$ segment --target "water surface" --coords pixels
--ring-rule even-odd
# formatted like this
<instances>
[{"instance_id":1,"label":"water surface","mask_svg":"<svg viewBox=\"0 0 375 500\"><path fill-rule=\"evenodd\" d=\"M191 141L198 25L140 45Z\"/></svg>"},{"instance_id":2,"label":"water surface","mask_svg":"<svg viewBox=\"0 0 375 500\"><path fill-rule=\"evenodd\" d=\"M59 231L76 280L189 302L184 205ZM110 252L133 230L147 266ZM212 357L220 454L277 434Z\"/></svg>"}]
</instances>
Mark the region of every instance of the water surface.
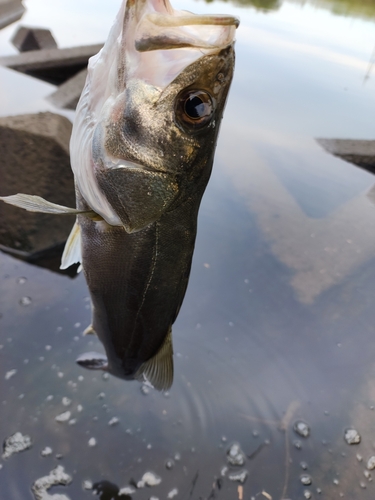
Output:
<instances>
[{"instance_id":1,"label":"water surface","mask_svg":"<svg viewBox=\"0 0 375 500\"><path fill-rule=\"evenodd\" d=\"M77 356L88 350L103 350L96 339L81 336L91 319L88 292L83 276L72 279L1 254L0 337L0 440L19 432L32 438L32 448L0 461L0 497L22 500L32 498L31 485L60 464L72 478L71 485L52 488L71 499L92 498L92 490L83 489L84 480L95 484L98 498L166 499L177 488L176 498L300 499L307 498L374 498L374 486L365 465L374 452L375 412L375 307L375 206L368 194L375 183L375 176L325 152L315 138L374 139L375 93L374 47L375 43L375 8L373 3L341 1L204 3L178 0L173 6L197 12L221 12L239 15L242 22L237 34L235 75L221 131L213 174L200 210L198 235L191 277L185 301L174 327L175 381L167 395L134 383L85 371L74 363ZM104 41L119 2L46 2L30 0L22 24L50 27L61 47ZM0 67L0 116L56 109L44 99L55 87ZM226 451L237 442L246 456L244 465L230 465ZM16 24L0 31L1 54L15 53L9 42ZM150 470L163 479L159 485L137 489L133 486ZM348 427L360 432L361 444L348 445L343 438ZM294 431L295 422L305 422L311 431L306 438ZM243 485L229 476L244 469L249 473ZM118 488L132 487L136 493L118 496ZM69 410L69 420L59 423L55 418ZM40 453L49 446L53 453L44 457ZM74 113L64 112L71 120Z\"/></svg>"}]
</instances>

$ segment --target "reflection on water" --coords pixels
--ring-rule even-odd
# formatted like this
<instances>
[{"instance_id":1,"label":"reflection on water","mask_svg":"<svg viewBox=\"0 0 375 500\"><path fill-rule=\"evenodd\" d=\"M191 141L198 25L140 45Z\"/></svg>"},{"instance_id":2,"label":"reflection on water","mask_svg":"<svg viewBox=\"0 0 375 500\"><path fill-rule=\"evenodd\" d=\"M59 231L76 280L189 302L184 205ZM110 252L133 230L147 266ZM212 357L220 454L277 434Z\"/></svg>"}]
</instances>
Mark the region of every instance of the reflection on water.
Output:
<instances>
[{"instance_id":1,"label":"reflection on water","mask_svg":"<svg viewBox=\"0 0 375 500\"><path fill-rule=\"evenodd\" d=\"M374 22L335 16L324 10L283 1L279 9L268 14L215 3L209 6L215 11L230 11L242 17L238 33L236 74L222 127L213 174L201 207L198 237L187 295L174 329L175 382L169 393L160 394L146 386L83 370L72 361L85 350L100 350L99 340L80 335L91 319L88 291L82 275L73 280L1 254L0 333L1 440L19 433L32 439L32 447L0 461L0 489L2 497L20 500L30 497L30 487L61 464L73 482L50 489L72 499L116 496L143 500L173 498L263 499L334 498L373 499L375 407L374 285L375 281L375 218L373 192L374 175L324 151L315 141L316 137L373 140L374 77L363 83L373 48ZM8 88L9 101L0 100L0 114L20 113L48 109L42 97L51 93L51 87L2 70L1 86ZM162 478L159 485L137 488L138 483L148 471ZM244 464L234 465L227 456L236 442L244 456ZM29 90L29 103L11 93L14 84ZM182 0L175 6L196 11L196 5ZM359 443L347 439L357 433L362 437ZM306 436L300 423L307 425L311 433ZM69 412L61 422L55 418Z\"/></svg>"},{"instance_id":2,"label":"reflection on water","mask_svg":"<svg viewBox=\"0 0 375 500\"><path fill-rule=\"evenodd\" d=\"M250 6L264 12L275 10L279 9L283 3L293 3L302 7L309 4L317 8L327 9L334 14L337 15L366 18L374 19L375 15L375 4L373 0L357 1L359 0L230 0L235 4L241 6ZM207 3L211 3L214 0L206 0Z\"/></svg>"}]
</instances>

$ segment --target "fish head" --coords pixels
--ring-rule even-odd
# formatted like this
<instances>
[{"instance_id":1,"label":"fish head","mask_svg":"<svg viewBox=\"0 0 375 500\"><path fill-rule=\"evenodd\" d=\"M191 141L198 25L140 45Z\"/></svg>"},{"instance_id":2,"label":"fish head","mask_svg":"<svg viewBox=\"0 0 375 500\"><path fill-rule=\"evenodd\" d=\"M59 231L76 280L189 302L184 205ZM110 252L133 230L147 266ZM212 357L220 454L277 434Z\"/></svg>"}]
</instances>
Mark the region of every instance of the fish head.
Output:
<instances>
[{"instance_id":1,"label":"fish head","mask_svg":"<svg viewBox=\"0 0 375 500\"><path fill-rule=\"evenodd\" d=\"M122 225L128 233L139 231L160 218L166 211L171 210L194 192L201 181L206 186L210 173L219 128L234 69L233 39L238 20L232 16L198 15L174 10L168 0L129 0L123 3L108 40L99 54L90 60L87 82L78 106L71 143L72 166L78 188L88 206L102 217L109 225Z\"/></svg>"}]
</instances>

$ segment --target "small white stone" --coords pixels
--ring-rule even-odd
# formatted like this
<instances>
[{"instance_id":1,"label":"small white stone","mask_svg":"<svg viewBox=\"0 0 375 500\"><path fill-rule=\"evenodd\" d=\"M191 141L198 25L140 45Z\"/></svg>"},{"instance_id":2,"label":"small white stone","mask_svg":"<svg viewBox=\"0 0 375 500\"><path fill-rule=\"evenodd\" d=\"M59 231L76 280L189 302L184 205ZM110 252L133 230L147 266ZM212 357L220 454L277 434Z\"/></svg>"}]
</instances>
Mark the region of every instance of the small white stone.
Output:
<instances>
[{"instance_id":1,"label":"small white stone","mask_svg":"<svg viewBox=\"0 0 375 500\"><path fill-rule=\"evenodd\" d=\"M97 442L95 438L90 438L88 442L88 445L91 447L95 447L97 444Z\"/></svg>"},{"instance_id":2,"label":"small white stone","mask_svg":"<svg viewBox=\"0 0 375 500\"><path fill-rule=\"evenodd\" d=\"M142 477L140 481L137 483L137 487L140 488L144 487L145 485L150 487L155 486L161 483L162 479L158 476L152 472L146 472Z\"/></svg>"},{"instance_id":3,"label":"small white stone","mask_svg":"<svg viewBox=\"0 0 375 500\"><path fill-rule=\"evenodd\" d=\"M28 449L32 446L32 442L30 437L28 435L24 435L23 436L21 432L17 432L5 440L3 447L3 451L2 458L5 459L9 458L12 455Z\"/></svg>"},{"instance_id":4,"label":"small white stone","mask_svg":"<svg viewBox=\"0 0 375 500\"><path fill-rule=\"evenodd\" d=\"M135 493L136 490L134 488L130 487L125 487L121 489L120 489L118 493L119 496L126 495L130 495L134 493Z\"/></svg>"},{"instance_id":5,"label":"small white stone","mask_svg":"<svg viewBox=\"0 0 375 500\"><path fill-rule=\"evenodd\" d=\"M8 371L5 376L5 380L9 380L10 379L14 376L16 375L17 371L16 369L11 369L13 370Z\"/></svg>"},{"instance_id":6,"label":"small white stone","mask_svg":"<svg viewBox=\"0 0 375 500\"><path fill-rule=\"evenodd\" d=\"M357 430L353 429L348 429L345 431L344 438L347 444L351 445L355 444L359 444L361 441L361 437Z\"/></svg>"},{"instance_id":7,"label":"small white stone","mask_svg":"<svg viewBox=\"0 0 375 500\"><path fill-rule=\"evenodd\" d=\"M46 457L52 455L53 451L52 448L48 447L45 447L41 452L41 456L44 457Z\"/></svg>"},{"instance_id":8,"label":"small white stone","mask_svg":"<svg viewBox=\"0 0 375 500\"><path fill-rule=\"evenodd\" d=\"M296 421L293 428L294 428L294 431L301 436L307 438L310 434L310 430L309 425L302 421Z\"/></svg>"},{"instance_id":9,"label":"small white stone","mask_svg":"<svg viewBox=\"0 0 375 500\"><path fill-rule=\"evenodd\" d=\"M88 480L84 480L86 481L83 481L82 486L84 490L91 490L93 489L93 485L92 481Z\"/></svg>"},{"instance_id":10,"label":"small white stone","mask_svg":"<svg viewBox=\"0 0 375 500\"><path fill-rule=\"evenodd\" d=\"M65 411L67 412L64 412L55 417L55 419L56 421L61 423L63 422L67 422L69 420L71 416L71 412L69 411Z\"/></svg>"},{"instance_id":11,"label":"small white stone","mask_svg":"<svg viewBox=\"0 0 375 500\"><path fill-rule=\"evenodd\" d=\"M244 484L248 476L248 471L246 470L241 470L241 471L229 474L228 477L230 481L233 481L238 482L242 484Z\"/></svg>"}]
</instances>

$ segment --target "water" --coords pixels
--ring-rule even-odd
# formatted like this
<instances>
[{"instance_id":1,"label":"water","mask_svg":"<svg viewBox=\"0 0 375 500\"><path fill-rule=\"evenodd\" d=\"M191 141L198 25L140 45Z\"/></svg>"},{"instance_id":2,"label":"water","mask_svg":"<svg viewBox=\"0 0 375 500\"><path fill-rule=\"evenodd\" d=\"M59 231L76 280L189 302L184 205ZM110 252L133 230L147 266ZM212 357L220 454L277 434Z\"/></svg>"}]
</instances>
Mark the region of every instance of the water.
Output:
<instances>
[{"instance_id":1,"label":"water","mask_svg":"<svg viewBox=\"0 0 375 500\"><path fill-rule=\"evenodd\" d=\"M47 492L71 498L128 499L269 498L374 498L374 484L364 472L373 469L374 383L375 206L367 194L375 184L375 176L323 151L316 138L374 139L375 83L374 55L375 11L371 3L340 1L269 1L265 3L209 3L177 0L173 6L197 12L234 13L242 18L236 45L236 71L220 135L213 174L201 206L197 241L188 293L173 329L175 381L167 396L148 387L87 371L76 365L75 359L86 351L103 351L96 338L80 335L90 321L86 285L82 275L72 279L0 254L0 440L19 433L30 438L33 446L0 461L0 496L17 500L30 498L32 486L54 486ZM41 0L29 0L22 24L50 27L60 46L103 42L120 2L86 2L58 1L47 5ZM0 67L0 116L56 109L44 99L55 87ZM15 28L13 24L0 32L0 53L15 53L9 42ZM244 465L229 464L227 452L237 442L245 457ZM137 489L137 484L150 471L161 483ZM355 428L362 442L348 447L344 432ZM295 422L307 423L310 433L306 438L295 433ZM314 480L310 486L301 483L302 463L308 464L308 475ZM60 423L56 418L69 412L69 417ZM72 120L73 112L62 112Z\"/></svg>"}]
</instances>

